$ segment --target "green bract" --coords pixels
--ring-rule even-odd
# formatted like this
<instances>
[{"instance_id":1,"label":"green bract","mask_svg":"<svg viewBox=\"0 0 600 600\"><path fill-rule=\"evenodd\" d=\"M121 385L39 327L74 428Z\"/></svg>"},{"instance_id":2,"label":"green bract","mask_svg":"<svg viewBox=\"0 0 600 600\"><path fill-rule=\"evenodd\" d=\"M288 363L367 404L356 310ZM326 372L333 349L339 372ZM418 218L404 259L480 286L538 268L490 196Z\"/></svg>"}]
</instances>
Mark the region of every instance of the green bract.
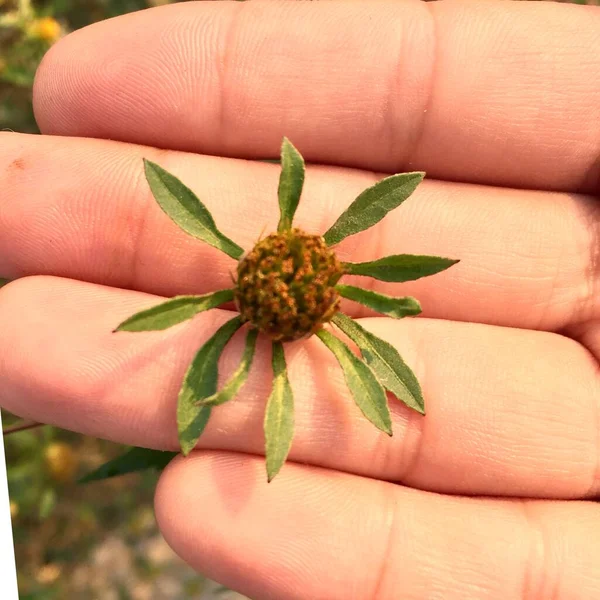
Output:
<instances>
[{"instance_id":1,"label":"green bract","mask_svg":"<svg viewBox=\"0 0 600 600\"><path fill-rule=\"evenodd\" d=\"M323 235L308 233L293 227L293 219L301 197L305 174L304 159L289 141L284 138L281 150L281 170L278 189L280 216L277 231L261 239L247 252L220 231L208 209L193 192L175 177L154 163L144 161L146 179L160 207L183 231L211 245L238 261L234 287L199 296L179 296L134 315L118 326L115 331L150 331L163 330L192 318L198 313L233 301L238 312L228 321L200 348L185 375L178 399L177 420L181 450L185 456L194 448L214 408L234 398L247 380L260 336L270 339L272 350L272 390L266 404L264 423L265 447L268 482L273 479L285 462L292 444L294 421L293 391L288 378L283 342L316 335L337 359L355 402L367 419L383 432L392 436L392 424L386 393L386 389L413 410L425 415L423 395L416 377L392 345L372 334L340 310L340 298L346 298L392 318L418 315L421 311L420 303L412 297L393 297L339 282L344 275L364 276L388 282L404 282L435 274L448 268L459 261L440 257L400 254L361 263L339 262L332 248L346 238L373 226L410 196L425 176L422 172L399 174L385 178L361 193ZM173 455L152 450L135 449L92 474L89 480L143 468L164 466ZM241 329L245 330L246 344L239 366L222 387L218 389L218 366L220 357L230 339ZM359 347L360 357L328 329L331 321Z\"/></svg>"}]
</instances>

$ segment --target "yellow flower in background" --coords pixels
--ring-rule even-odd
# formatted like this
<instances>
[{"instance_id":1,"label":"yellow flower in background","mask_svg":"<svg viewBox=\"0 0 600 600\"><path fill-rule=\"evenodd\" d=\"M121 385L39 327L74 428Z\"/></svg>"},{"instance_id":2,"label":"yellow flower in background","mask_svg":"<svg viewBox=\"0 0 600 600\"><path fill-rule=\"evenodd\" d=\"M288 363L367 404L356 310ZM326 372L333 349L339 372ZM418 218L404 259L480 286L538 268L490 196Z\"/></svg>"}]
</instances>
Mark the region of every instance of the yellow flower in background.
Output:
<instances>
[{"instance_id":1,"label":"yellow flower in background","mask_svg":"<svg viewBox=\"0 0 600 600\"><path fill-rule=\"evenodd\" d=\"M52 478L60 482L67 482L72 480L78 467L78 459L72 447L68 444L60 442L54 442L47 447L45 451L45 461L49 472Z\"/></svg>"},{"instance_id":2,"label":"yellow flower in background","mask_svg":"<svg viewBox=\"0 0 600 600\"><path fill-rule=\"evenodd\" d=\"M43 40L51 44L61 37L62 31L61 26L57 20L51 17L43 17L32 21L27 28L27 32L29 36Z\"/></svg>"},{"instance_id":3,"label":"yellow flower in background","mask_svg":"<svg viewBox=\"0 0 600 600\"><path fill-rule=\"evenodd\" d=\"M18 515L20 511L19 506L15 501L11 501L10 504L10 514L12 519L15 519Z\"/></svg>"}]
</instances>

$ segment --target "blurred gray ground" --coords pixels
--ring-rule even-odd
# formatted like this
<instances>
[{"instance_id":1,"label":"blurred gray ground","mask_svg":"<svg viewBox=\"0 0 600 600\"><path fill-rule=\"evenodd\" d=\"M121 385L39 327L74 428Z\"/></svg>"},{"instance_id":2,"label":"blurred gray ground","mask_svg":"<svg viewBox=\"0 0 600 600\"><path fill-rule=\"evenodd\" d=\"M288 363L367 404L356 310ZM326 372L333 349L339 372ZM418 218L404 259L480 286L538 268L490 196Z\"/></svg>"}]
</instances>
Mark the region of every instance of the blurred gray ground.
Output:
<instances>
[{"instance_id":1,"label":"blurred gray ground","mask_svg":"<svg viewBox=\"0 0 600 600\"><path fill-rule=\"evenodd\" d=\"M224 589L216 583L208 581L199 581L197 574L177 557L160 535L156 534L134 546L128 545L117 535L110 535L94 549L87 562L79 565L72 574L72 589L77 598L89 600L91 592L96 600L122 600L126 598L133 600L249 600L244 596ZM149 578L148 573L156 573Z\"/></svg>"}]
</instances>

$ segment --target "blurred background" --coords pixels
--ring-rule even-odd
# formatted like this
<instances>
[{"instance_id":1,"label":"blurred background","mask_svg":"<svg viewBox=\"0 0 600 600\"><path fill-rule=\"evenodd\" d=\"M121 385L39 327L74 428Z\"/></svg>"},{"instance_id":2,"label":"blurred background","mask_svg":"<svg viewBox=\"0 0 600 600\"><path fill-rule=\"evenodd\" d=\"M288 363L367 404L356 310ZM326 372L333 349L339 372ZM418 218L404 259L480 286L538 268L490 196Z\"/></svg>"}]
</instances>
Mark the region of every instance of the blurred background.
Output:
<instances>
[{"instance_id":1,"label":"blurred background","mask_svg":"<svg viewBox=\"0 0 600 600\"><path fill-rule=\"evenodd\" d=\"M169 3L168 0L0 0L0 129L8 128L21 132L38 133L31 105L31 90L36 69L43 55L52 44L69 32L95 22L130 12Z\"/></svg>"},{"instance_id":2,"label":"blurred background","mask_svg":"<svg viewBox=\"0 0 600 600\"><path fill-rule=\"evenodd\" d=\"M21 600L169 600L202 599L241 600L239 596L207 580L184 565L169 549L156 528L153 511L153 491L158 476L154 472L135 474L85 485L76 484L77 478L122 452L124 447L49 427L43 427L6 436L5 444L20 596ZM37 65L50 46L69 32L94 22L129 12L169 3L168 0L0 0L0 128L29 133L38 133L31 105L31 91ZM18 420L5 411L2 415L5 428ZM579 4L600 4L599 0L577 0Z\"/></svg>"},{"instance_id":3,"label":"blurred background","mask_svg":"<svg viewBox=\"0 0 600 600\"><path fill-rule=\"evenodd\" d=\"M124 450L122 446L49 427L42 427L5 436L5 444L20 600L176 600L190 598L208 600L241 598L197 574L172 553L158 532L153 514L153 493L158 475L152 471L81 485L76 479ZM1 417L5 428L18 420L4 411Z\"/></svg>"}]
</instances>

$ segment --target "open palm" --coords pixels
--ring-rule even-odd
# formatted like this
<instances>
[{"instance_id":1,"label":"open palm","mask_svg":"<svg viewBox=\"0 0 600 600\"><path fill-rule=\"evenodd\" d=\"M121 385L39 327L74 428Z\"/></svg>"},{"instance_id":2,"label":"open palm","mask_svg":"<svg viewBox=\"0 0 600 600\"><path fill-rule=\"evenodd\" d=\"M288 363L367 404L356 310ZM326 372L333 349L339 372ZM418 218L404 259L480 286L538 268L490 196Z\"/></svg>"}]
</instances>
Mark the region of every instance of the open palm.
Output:
<instances>
[{"instance_id":1,"label":"open palm","mask_svg":"<svg viewBox=\"0 0 600 600\"><path fill-rule=\"evenodd\" d=\"M402 293L420 299L423 316L399 321L358 312L354 303L343 309L397 348L422 381L427 417L391 401L394 438L379 433L353 404L335 359L315 338L289 346L288 366L296 398L296 432L289 462L272 484L264 478L262 418L271 382L267 341L259 339L253 371L239 398L217 409L192 456L174 461L162 475L156 495L157 520L167 540L186 561L206 574L257 599L587 600L600 597L600 514L594 500L600 494L600 204L593 196L600 188L600 13L597 9L535 3L412 2L187 3L159 8L101 23L69 36L50 51L37 76L34 105L43 136L0 133L0 276L17 279L0 290L0 405L19 415L131 445L177 450L175 403L183 374L199 346L229 317L225 309L199 315L191 323L163 332L116 336L110 331L131 314L171 295L204 293L230 286L231 258L183 233L157 206L144 180L142 157L154 160L186 182L207 204L223 232L250 249L262 232L276 229L278 166L246 159L277 158L282 135L291 138L310 164L296 222L308 232L324 232L356 196L385 173L424 170L429 176L404 206L371 229L341 242L340 259L357 263L400 252L458 257L462 263L444 273L401 285ZM237 367L244 341L235 337L221 361L224 379ZM397 295L399 285L372 281L375 290Z\"/></svg>"}]
</instances>

